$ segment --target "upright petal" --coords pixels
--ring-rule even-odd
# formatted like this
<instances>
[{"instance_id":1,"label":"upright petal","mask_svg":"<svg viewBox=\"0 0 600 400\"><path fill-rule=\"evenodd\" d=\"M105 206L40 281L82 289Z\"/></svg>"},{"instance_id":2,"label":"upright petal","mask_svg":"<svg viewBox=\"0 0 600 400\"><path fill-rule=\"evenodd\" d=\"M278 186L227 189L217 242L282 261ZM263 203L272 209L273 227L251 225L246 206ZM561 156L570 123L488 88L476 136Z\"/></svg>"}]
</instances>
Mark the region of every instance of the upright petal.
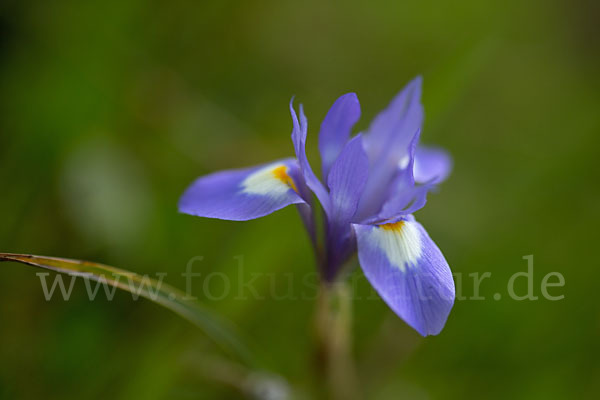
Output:
<instances>
[{"instance_id":1,"label":"upright petal","mask_svg":"<svg viewBox=\"0 0 600 400\"><path fill-rule=\"evenodd\" d=\"M328 217L327 232L327 269L325 273L325 278L331 280L335 277L340 265L356 250L352 229L350 223L357 209L368 175L368 160L362 144L362 137L359 135L348 142L332 166L329 174L328 185L330 190L331 208L331 213Z\"/></svg>"},{"instance_id":2,"label":"upright petal","mask_svg":"<svg viewBox=\"0 0 600 400\"><path fill-rule=\"evenodd\" d=\"M423 108L420 102L421 94L422 78L418 76L406 85L404 89L391 101L387 108L377 115L371 124L367 133L364 138L366 150L372 162L393 155L397 161L405 155L407 150L408 145L415 131L421 127L423 118ZM400 154L390 154L400 152Z\"/></svg>"},{"instance_id":3,"label":"upright petal","mask_svg":"<svg viewBox=\"0 0 600 400\"><path fill-rule=\"evenodd\" d=\"M307 185L315 194L327 214L330 214L330 201L328 192L316 176L313 171L308 161L305 150L307 134L307 120L301 104L300 107L300 123L293 107L293 98L290 102L290 110L293 123L292 140L294 145L296 156L299 162L301 173Z\"/></svg>"},{"instance_id":4,"label":"upright petal","mask_svg":"<svg viewBox=\"0 0 600 400\"><path fill-rule=\"evenodd\" d=\"M396 174L390 183L381 208L375 216L367 220L367 222L393 219L403 215L411 214L424 206L426 202L427 193L433 186L432 184L417 186L414 174L415 157L417 146L420 136L420 130L418 130L412 139L409 145L407 155L402 159L396 167Z\"/></svg>"},{"instance_id":5,"label":"upright petal","mask_svg":"<svg viewBox=\"0 0 600 400\"><path fill-rule=\"evenodd\" d=\"M440 183L445 180L450 173L452 168L452 160L449 154L444 150L440 148L426 147L419 146L416 150L414 164L414 177L416 182L421 183L429 182L432 183Z\"/></svg>"},{"instance_id":6,"label":"upright petal","mask_svg":"<svg viewBox=\"0 0 600 400\"><path fill-rule=\"evenodd\" d=\"M350 222L356 211L358 204L368 177L368 159L363 147L361 135L357 135L345 145L342 152L332 165L328 179L328 185L330 193L332 216L339 220Z\"/></svg>"},{"instance_id":7,"label":"upright petal","mask_svg":"<svg viewBox=\"0 0 600 400\"><path fill-rule=\"evenodd\" d=\"M328 112L321 125L319 137L319 147L322 163L323 180L327 181L330 168L344 147L350 137L351 129L359 119L361 113L359 101L355 93L348 93L338 98Z\"/></svg>"},{"instance_id":8,"label":"upright petal","mask_svg":"<svg viewBox=\"0 0 600 400\"><path fill-rule=\"evenodd\" d=\"M375 214L379 211L387 194L388 187L396 174L397 168L401 160L405 159L408 153L410 144L423 121L423 108L420 103L421 89L421 78L418 77L411 82L395 97L387 108L377 116L369 128L368 132L364 137L364 143L370 162L369 178L364 195L359 206L359 217L365 218Z\"/></svg>"},{"instance_id":9,"label":"upright petal","mask_svg":"<svg viewBox=\"0 0 600 400\"><path fill-rule=\"evenodd\" d=\"M305 202L298 193L298 187L303 183L297 161L293 159L285 159L262 166L243 169L222 171L201 177L194 182L185 192L178 203L180 212L197 216L204 217L238 221L254 219L264 216L291 204L301 204Z\"/></svg>"},{"instance_id":10,"label":"upright petal","mask_svg":"<svg viewBox=\"0 0 600 400\"><path fill-rule=\"evenodd\" d=\"M455 296L455 287L450 269L441 252L424 229L411 215L394 222L381 225L353 225L357 236L359 261L366 277L390 308L408 324L424 336L438 334L444 326L453 305Z\"/></svg>"},{"instance_id":11,"label":"upright petal","mask_svg":"<svg viewBox=\"0 0 600 400\"><path fill-rule=\"evenodd\" d=\"M393 180L392 187L381 209L373 220L386 220L413 213L425 205L429 191L434 190L437 184L442 182L450 172L452 163L450 156L443 149L425 148L416 146L420 135L418 133L411 143L408 156L400 162L397 177Z\"/></svg>"}]
</instances>

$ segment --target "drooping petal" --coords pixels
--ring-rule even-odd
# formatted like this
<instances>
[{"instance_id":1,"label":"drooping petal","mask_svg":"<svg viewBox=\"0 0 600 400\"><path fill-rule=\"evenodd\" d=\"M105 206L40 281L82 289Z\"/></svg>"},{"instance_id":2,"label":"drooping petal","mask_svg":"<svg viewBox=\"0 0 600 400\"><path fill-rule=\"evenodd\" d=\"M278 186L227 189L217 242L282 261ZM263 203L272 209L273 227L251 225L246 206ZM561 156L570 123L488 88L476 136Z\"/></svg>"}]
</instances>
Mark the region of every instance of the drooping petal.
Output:
<instances>
[{"instance_id":1,"label":"drooping petal","mask_svg":"<svg viewBox=\"0 0 600 400\"><path fill-rule=\"evenodd\" d=\"M293 107L293 98L290 102L290 111L293 123L292 138L297 159L299 163L301 173L307 185L315 194L327 214L330 214L330 203L329 194L321 182L314 173L308 161L305 150L307 134L307 120L301 104L300 107L300 123L298 117Z\"/></svg>"},{"instance_id":2,"label":"drooping petal","mask_svg":"<svg viewBox=\"0 0 600 400\"><path fill-rule=\"evenodd\" d=\"M361 113L359 101L355 93L350 93L340 96L331 107L321 125L319 137L319 147L322 163L323 180L327 181L330 168L344 147L350 137L351 129L359 119Z\"/></svg>"},{"instance_id":3,"label":"drooping petal","mask_svg":"<svg viewBox=\"0 0 600 400\"><path fill-rule=\"evenodd\" d=\"M339 267L355 249L355 241L350 223L357 209L359 200L362 194L368 175L368 159L363 147L361 135L357 135L345 145L341 153L331 167L328 180L328 186L330 190L331 208L331 213L328 217L327 232L327 270L325 274L326 279L333 279Z\"/></svg>"},{"instance_id":4,"label":"drooping petal","mask_svg":"<svg viewBox=\"0 0 600 400\"><path fill-rule=\"evenodd\" d=\"M440 148L425 147L419 146L416 150L414 164L414 178L417 183L440 183L445 180L450 173L452 168L452 159L446 151Z\"/></svg>"},{"instance_id":5,"label":"drooping petal","mask_svg":"<svg viewBox=\"0 0 600 400\"><path fill-rule=\"evenodd\" d=\"M301 204L305 202L297 192L302 179L297 161L293 159L285 159L261 166L235 170L222 171L198 178L185 192L179 202L179 212L202 217L241 221L253 219L261 217L292 204Z\"/></svg>"},{"instance_id":6,"label":"drooping petal","mask_svg":"<svg viewBox=\"0 0 600 400\"><path fill-rule=\"evenodd\" d=\"M358 253L360 264L368 280L393 311L423 336L438 334L444 326L453 305L455 296L455 288L451 271L443 255L424 229L411 215L395 222L382 225L353 225L357 236Z\"/></svg>"},{"instance_id":7,"label":"drooping petal","mask_svg":"<svg viewBox=\"0 0 600 400\"><path fill-rule=\"evenodd\" d=\"M388 188L396 173L397 167L401 160L405 159L408 153L410 144L423 121L423 108L420 102L421 90L421 78L417 77L406 86L392 101L388 107L375 118L364 137L364 143L370 162L369 178L364 195L359 206L359 217L365 218L375 214L380 209L387 194Z\"/></svg>"}]
</instances>

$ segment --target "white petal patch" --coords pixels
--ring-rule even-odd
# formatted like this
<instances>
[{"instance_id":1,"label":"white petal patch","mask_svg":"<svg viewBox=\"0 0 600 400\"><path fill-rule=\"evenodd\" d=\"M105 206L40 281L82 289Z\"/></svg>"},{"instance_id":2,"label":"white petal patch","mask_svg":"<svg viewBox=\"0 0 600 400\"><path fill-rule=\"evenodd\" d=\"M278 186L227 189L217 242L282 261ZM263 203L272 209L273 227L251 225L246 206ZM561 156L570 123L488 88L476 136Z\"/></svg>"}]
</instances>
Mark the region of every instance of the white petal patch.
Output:
<instances>
[{"instance_id":1,"label":"white petal patch","mask_svg":"<svg viewBox=\"0 0 600 400\"><path fill-rule=\"evenodd\" d=\"M410 156L408 154L404 156L403 156L398 163L399 168L403 170L409 165L410 160Z\"/></svg>"},{"instance_id":2,"label":"white petal patch","mask_svg":"<svg viewBox=\"0 0 600 400\"><path fill-rule=\"evenodd\" d=\"M241 184L242 188L242 192L250 194L262 195L266 195L277 198L283 197L291 189L295 190L294 183L287 173L288 167L282 163L275 163L266 166L254 172L245 178Z\"/></svg>"},{"instance_id":3,"label":"white petal patch","mask_svg":"<svg viewBox=\"0 0 600 400\"><path fill-rule=\"evenodd\" d=\"M369 235L369 240L376 246L383 251L390 263L404 272L407 267L415 267L422 254L422 246L421 235L416 223L406 220L402 220L397 222L388 224L380 225L372 229Z\"/></svg>"}]
</instances>

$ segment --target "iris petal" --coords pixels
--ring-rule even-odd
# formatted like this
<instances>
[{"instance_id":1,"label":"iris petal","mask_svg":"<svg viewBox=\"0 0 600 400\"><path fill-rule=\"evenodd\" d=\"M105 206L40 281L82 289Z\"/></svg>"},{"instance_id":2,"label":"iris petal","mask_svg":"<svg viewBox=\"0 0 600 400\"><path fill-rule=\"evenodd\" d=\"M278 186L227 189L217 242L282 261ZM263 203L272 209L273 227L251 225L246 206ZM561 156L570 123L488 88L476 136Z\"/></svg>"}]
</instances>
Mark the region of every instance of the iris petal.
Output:
<instances>
[{"instance_id":1,"label":"iris petal","mask_svg":"<svg viewBox=\"0 0 600 400\"><path fill-rule=\"evenodd\" d=\"M361 113L359 101L355 93L350 93L340 96L331 107L321 125L319 136L319 148L321 156L323 179L327 181L331 166L335 161L349 139L352 128L359 119Z\"/></svg>"},{"instance_id":2,"label":"iris petal","mask_svg":"<svg viewBox=\"0 0 600 400\"><path fill-rule=\"evenodd\" d=\"M449 266L441 252L424 229L411 215L391 223L380 225L353 225L357 237L359 261L367 279L393 311L423 336L438 334L443 328L453 305L455 296L455 287Z\"/></svg>"},{"instance_id":3,"label":"iris petal","mask_svg":"<svg viewBox=\"0 0 600 400\"><path fill-rule=\"evenodd\" d=\"M326 279L333 279L337 273L340 266L356 248L352 230L350 223L357 209L359 200L362 194L368 175L368 159L363 148L361 135L358 135L347 143L339 156L333 164L329 173L328 184L330 189L331 207L332 214L328 216L327 233L327 264Z\"/></svg>"},{"instance_id":4,"label":"iris petal","mask_svg":"<svg viewBox=\"0 0 600 400\"><path fill-rule=\"evenodd\" d=\"M292 140L297 158L299 162L300 170L306 184L315 194L327 214L330 214L330 201L328 192L314 173L306 156L307 121L301 104L300 109L300 122L293 106L293 98L289 105L293 123Z\"/></svg>"},{"instance_id":5,"label":"iris petal","mask_svg":"<svg viewBox=\"0 0 600 400\"><path fill-rule=\"evenodd\" d=\"M416 182L421 183L429 182L434 183L440 183L445 180L450 173L452 168L452 160L449 154L444 150L440 148L426 147L419 146L416 150L414 164L414 177Z\"/></svg>"},{"instance_id":6,"label":"iris petal","mask_svg":"<svg viewBox=\"0 0 600 400\"><path fill-rule=\"evenodd\" d=\"M443 150L417 147L410 151L407 164L404 168L399 168L397 177L393 181L391 190L379 213L372 220L392 219L404 215L411 214L420 209L426 204L428 193L436 188L450 173L452 165L451 157Z\"/></svg>"},{"instance_id":7,"label":"iris petal","mask_svg":"<svg viewBox=\"0 0 600 400\"><path fill-rule=\"evenodd\" d=\"M261 166L235 170L222 171L198 178L186 191L182 196L179 203L180 212L197 216L230 220L248 220L261 217L292 204L306 203L298 193L298 189L301 185L298 162L293 159L286 159Z\"/></svg>"},{"instance_id":8,"label":"iris petal","mask_svg":"<svg viewBox=\"0 0 600 400\"><path fill-rule=\"evenodd\" d=\"M428 191L435 186L431 184L416 186L414 173L415 157L417 146L420 136L420 130L418 130L414 136L408 148L408 153L404 159L400 160L395 177L391 181L382 206L378 213L367 221L386 220L413 213L425 205Z\"/></svg>"},{"instance_id":9,"label":"iris petal","mask_svg":"<svg viewBox=\"0 0 600 400\"><path fill-rule=\"evenodd\" d=\"M374 215L379 211L389 192L388 188L396 175L398 166L408 155L410 143L414 138L415 134L421 127L423 119L423 108L420 102L421 90L421 78L417 77L406 86L392 101L388 107L375 118L364 137L364 143L370 162L369 179L359 206L359 218L364 219Z\"/></svg>"},{"instance_id":10,"label":"iris petal","mask_svg":"<svg viewBox=\"0 0 600 400\"><path fill-rule=\"evenodd\" d=\"M351 220L355 213L368 176L368 159L363 147L361 135L358 135L348 142L339 156L333 164L328 179L328 186L330 190L330 196L332 204L332 209L336 218L347 223Z\"/></svg>"}]
</instances>

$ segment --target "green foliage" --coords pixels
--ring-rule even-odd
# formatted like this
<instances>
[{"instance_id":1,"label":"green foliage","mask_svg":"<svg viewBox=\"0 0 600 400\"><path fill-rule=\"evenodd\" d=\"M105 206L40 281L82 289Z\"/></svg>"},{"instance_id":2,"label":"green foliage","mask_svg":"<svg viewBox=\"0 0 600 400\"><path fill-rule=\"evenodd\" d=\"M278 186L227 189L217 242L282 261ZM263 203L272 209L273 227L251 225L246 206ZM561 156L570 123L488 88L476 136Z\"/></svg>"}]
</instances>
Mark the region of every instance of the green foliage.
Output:
<instances>
[{"instance_id":1,"label":"green foliage","mask_svg":"<svg viewBox=\"0 0 600 400\"><path fill-rule=\"evenodd\" d=\"M198 327L210 338L225 350L231 353L242 361L251 365L254 363L249 350L236 334L233 327L229 326L221 319L203 307L196 301L191 300L185 293L159 280L117 268L87 261L19 254L0 253L0 262L4 261L15 262L49 270L72 276L95 281L99 283L90 293L97 294L101 285L113 287L132 293L134 299L141 297L154 302L177 314ZM106 288L105 292L109 297L109 292Z\"/></svg>"}]
</instances>

